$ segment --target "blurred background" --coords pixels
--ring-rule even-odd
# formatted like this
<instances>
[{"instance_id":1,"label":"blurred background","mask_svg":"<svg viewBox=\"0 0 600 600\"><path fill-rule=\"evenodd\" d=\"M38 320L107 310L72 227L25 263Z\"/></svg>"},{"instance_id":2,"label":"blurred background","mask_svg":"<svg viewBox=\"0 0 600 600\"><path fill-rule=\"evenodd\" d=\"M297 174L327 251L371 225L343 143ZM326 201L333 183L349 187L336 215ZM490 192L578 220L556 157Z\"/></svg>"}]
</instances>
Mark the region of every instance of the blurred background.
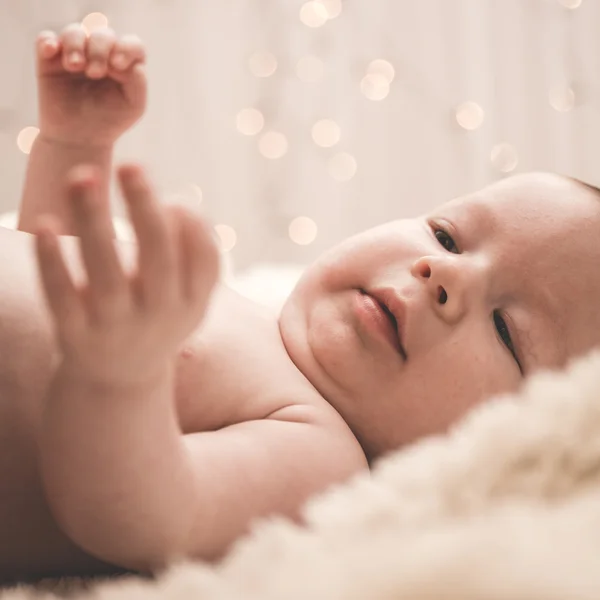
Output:
<instances>
[{"instance_id":1,"label":"blurred background","mask_svg":"<svg viewBox=\"0 0 600 600\"><path fill-rule=\"evenodd\" d=\"M235 273L263 265L305 265L342 238L387 220L417 215L444 201L510 175L529 170L553 170L600 185L600 0L0 0L0 212L14 210L19 201L28 152L36 132L37 116L33 50L36 34L44 28L59 30L72 21L82 21L88 29L109 25L119 33L137 33L147 44L150 93L147 116L118 143L116 160L137 159L147 166L165 201L200 206L213 222ZM114 200L117 213L123 215L120 202Z\"/></svg>"}]
</instances>

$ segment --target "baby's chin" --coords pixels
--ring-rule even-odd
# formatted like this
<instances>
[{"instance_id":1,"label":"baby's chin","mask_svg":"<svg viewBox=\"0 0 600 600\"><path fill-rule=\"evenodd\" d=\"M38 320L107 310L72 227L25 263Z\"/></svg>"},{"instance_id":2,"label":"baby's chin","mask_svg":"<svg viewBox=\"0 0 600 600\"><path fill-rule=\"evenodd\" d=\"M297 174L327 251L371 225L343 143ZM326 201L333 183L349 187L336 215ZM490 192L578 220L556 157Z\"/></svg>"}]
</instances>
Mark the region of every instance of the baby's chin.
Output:
<instances>
[{"instance_id":1,"label":"baby's chin","mask_svg":"<svg viewBox=\"0 0 600 600\"><path fill-rule=\"evenodd\" d=\"M313 355L309 339L309 315L306 311L310 309L310 304L300 291L295 289L287 298L279 314L278 325L280 336L287 355L294 365L321 395L325 396L320 384L319 366Z\"/></svg>"}]
</instances>

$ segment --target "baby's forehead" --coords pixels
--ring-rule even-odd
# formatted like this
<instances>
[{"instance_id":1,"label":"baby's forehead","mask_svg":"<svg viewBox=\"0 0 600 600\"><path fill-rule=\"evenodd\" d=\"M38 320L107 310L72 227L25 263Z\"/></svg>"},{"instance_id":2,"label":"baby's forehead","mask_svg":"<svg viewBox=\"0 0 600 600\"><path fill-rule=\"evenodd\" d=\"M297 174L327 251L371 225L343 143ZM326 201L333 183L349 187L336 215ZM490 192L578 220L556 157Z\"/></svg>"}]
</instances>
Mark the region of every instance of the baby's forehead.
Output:
<instances>
[{"instance_id":1,"label":"baby's forehead","mask_svg":"<svg viewBox=\"0 0 600 600\"><path fill-rule=\"evenodd\" d=\"M539 222L560 220L573 221L592 218L600 219L600 195L592 189L567 177L551 173L539 173L535 172L510 177L463 196L450 200L437 209L447 209L454 213L467 213L471 217L508 223L512 221L530 220L534 219Z\"/></svg>"}]
</instances>

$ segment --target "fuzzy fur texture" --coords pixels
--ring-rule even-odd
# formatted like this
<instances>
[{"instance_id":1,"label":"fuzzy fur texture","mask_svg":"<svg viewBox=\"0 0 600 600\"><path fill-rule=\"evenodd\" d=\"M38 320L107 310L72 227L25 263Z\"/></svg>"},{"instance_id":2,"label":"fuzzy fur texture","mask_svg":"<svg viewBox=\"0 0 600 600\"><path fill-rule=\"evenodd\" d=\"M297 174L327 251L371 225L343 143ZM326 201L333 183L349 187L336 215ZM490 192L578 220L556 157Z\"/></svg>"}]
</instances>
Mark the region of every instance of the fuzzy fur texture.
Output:
<instances>
[{"instance_id":1,"label":"fuzzy fur texture","mask_svg":"<svg viewBox=\"0 0 600 600\"><path fill-rule=\"evenodd\" d=\"M90 595L82 591L76 597L100 600L243 600L566 600L598 600L600 596L600 350L574 362L564 373L543 373L530 379L520 395L494 398L471 413L447 435L428 440L382 459L369 474L364 474L308 503L305 510L307 527L300 527L279 518L256 523L252 534L239 541L224 561L216 566L193 564L175 566L152 583L131 577L98 585ZM28 587L5 592L0 600L23 600L37 594Z\"/></svg>"}]
</instances>

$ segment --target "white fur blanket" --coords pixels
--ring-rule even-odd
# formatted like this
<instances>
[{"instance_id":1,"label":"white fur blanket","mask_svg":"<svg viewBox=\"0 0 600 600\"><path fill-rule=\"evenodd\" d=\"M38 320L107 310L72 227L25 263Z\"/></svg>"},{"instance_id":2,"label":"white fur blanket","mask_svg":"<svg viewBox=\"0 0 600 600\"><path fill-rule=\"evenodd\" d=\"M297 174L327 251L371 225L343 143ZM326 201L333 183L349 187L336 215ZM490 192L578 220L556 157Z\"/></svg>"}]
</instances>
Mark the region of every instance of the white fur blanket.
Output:
<instances>
[{"instance_id":1,"label":"white fur blanket","mask_svg":"<svg viewBox=\"0 0 600 600\"><path fill-rule=\"evenodd\" d=\"M256 523L253 534L240 541L221 565L178 565L151 583L131 577L98 585L92 594L81 591L77 597L107 600L199 600L204 599L255 600L598 600L600 596L600 351L576 362L563 374L545 373L531 379L520 395L495 398L472 413L447 436L428 440L381 460L370 475L364 474L310 502L306 507L307 528L278 519ZM21 600L32 597L29 589L6 591L0 600Z\"/></svg>"}]
</instances>

